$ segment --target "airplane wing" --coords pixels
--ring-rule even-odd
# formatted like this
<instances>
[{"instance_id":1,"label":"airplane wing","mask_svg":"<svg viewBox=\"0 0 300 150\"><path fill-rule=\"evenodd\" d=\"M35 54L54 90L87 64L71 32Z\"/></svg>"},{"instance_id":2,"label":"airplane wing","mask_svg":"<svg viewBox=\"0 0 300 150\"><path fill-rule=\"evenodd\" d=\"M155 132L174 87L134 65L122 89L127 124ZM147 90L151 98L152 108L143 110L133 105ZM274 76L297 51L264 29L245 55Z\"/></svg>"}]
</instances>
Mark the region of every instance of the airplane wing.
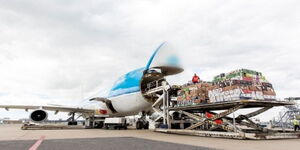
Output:
<instances>
[{"instance_id":1,"label":"airplane wing","mask_svg":"<svg viewBox=\"0 0 300 150\"><path fill-rule=\"evenodd\" d=\"M24 105L0 105L0 108L3 108L7 110L12 109L23 109L27 111L30 110L41 109L50 111L61 112L70 112L87 113L91 113L95 111L92 109L88 109L77 107L61 106L40 106Z\"/></svg>"}]
</instances>

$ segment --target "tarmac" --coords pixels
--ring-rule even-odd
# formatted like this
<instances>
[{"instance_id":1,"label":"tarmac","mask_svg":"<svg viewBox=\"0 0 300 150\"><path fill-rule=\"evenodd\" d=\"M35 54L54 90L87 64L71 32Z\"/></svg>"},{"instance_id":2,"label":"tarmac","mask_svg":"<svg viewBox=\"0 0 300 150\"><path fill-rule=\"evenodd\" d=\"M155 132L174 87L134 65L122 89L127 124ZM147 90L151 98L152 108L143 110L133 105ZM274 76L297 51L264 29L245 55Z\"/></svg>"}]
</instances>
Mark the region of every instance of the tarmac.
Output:
<instances>
[{"instance_id":1,"label":"tarmac","mask_svg":"<svg viewBox=\"0 0 300 150\"><path fill-rule=\"evenodd\" d=\"M31 148L35 148L43 150L60 150L67 149L78 150L82 149L91 150L95 149L108 150L120 149L125 150L135 150L140 149L151 150L155 149L178 150L183 150L187 149L192 150L194 149L201 150L222 149L227 150L267 150L300 149L300 139L269 140L262 140L258 141L254 140L240 140L216 138L189 136L169 134L159 133L148 130L115 130L93 129L78 129L56 130L20 130L21 125L0 125L0 149L9 150L22 150Z\"/></svg>"}]
</instances>

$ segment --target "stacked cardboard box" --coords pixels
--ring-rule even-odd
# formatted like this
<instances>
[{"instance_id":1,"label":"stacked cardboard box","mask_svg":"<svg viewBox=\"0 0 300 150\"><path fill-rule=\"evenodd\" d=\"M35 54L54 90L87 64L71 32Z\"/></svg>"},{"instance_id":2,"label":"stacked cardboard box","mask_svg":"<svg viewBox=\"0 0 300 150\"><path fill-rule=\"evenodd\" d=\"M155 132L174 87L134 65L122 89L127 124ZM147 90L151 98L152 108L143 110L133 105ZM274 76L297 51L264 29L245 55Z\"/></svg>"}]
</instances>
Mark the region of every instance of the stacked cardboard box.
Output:
<instances>
[{"instance_id":1,"label":"stacked cardboard box","mask_svg":"<svg viewBox=\"0 0 300 150\"><path fill-rule=\"evenodd\" d=\"M267 100L272 100L276 98L275 96L275 92L272 90L264 91L257 85L229 85L231 86L222 87L214 86L214 88L210 89L208 92L209 98L212 103L216 102L231 101L245 99Z\"/></svg>"},{"instance_id":2,"label":"stacked cardboard box","mask_svg":"<svg viewBox=\"0 0 300 150\"><path fill-rule=\"evenodd\" d=\"M247 69L239 69L230 72L226 74L225 73L221 73L220 75L215 76L213 82L222 82L228 80L241 80L245 81L262 82L268 82L265 77L266 76L263 76L261 72L259 72Z\"/></svg>"},{"instance_id":3,"label":"stacked cardboard box","mask_svg":"<svg viewBox=\"0 0 300 150\"><path fill-rule=\"evenodd\" d=\"M227 74L221 74L215 77L213 81L213 87L208 91L210 102L214 103L215 102L231 101L244 99L267 100L275 100L276 98L276 94L272 86L266 79L262 74L262 73L251 70L245 69L240 69L231 72Z\"/></svg>"},{"instance_id":4,"label":"stacked cardboard box","mask_svg":"<svg viewBox=\"0 0 300 150\"><path fill-rule=\"evenodd\" d=\"M195 84L191 84L183 85L180 91L178 91L177 104L179 106L184 106L201 104L206 103L214 103L230 101L242 100L246 99L265 100L276 100L276 94L272 86L266 79L262 74L262 73L251 70L245 69L240 69L231 72L227 74L220 74L214 78L213 82L203 82Z\"/></svg>"},{"instance_id":5,"label":"stacked cardboard box","mask_svg":"<svg viewBox=\"0 0 300 150\"><path fill-rule=\"evenodd\" d=\"M193 84L183 85L181 89L181 90L178 91L177 96L178 94L177 101L177 105L182 106L195 105L203 103L207 103L209 99L208 94L208 89L211 88L212 84L207 82L203 82L201 83Z\"/></svg>"}]
</instances>

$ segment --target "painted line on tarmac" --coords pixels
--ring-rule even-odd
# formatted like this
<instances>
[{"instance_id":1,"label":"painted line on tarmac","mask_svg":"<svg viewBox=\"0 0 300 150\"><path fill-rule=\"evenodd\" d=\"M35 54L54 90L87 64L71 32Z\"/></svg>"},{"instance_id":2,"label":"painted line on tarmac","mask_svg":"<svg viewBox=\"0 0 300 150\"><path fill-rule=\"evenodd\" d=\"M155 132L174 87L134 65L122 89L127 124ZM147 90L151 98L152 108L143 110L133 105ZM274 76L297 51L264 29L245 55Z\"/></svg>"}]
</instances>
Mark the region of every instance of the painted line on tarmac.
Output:
<instances>
[{"instance_id":1,"label":"painted line on tarmac","mask_svg":"<svg viewBox=\"0 0 300 150\"><path fill-rule=\"evenodd\" d=\"M45 136L41 136L39 140L37 141L36 142L36 143L32 145L29 149L30 150L37 150L38 148L41 144L45 138Z\"/></svg>"}]
</instances>

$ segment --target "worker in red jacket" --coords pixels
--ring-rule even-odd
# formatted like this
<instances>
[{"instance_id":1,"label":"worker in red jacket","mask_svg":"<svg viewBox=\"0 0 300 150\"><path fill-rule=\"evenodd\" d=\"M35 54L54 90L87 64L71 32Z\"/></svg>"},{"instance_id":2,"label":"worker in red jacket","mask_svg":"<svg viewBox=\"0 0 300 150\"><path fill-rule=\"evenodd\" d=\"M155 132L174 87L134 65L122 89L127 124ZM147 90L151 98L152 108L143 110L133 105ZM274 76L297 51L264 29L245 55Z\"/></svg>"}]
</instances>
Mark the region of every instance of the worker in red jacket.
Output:
<instances>
[{"instance_id":1,"label":"worker in red jacket","mask_svg":"<svg viewBox=\"0 0 300 150\"><path fill-rule=\"evenodd\" d=\"M199 83L200 81L199 75L198 77L196 73L195 73L192 79L192 81L195 85L195 83Z\"/></svg>"}]
</instances>

